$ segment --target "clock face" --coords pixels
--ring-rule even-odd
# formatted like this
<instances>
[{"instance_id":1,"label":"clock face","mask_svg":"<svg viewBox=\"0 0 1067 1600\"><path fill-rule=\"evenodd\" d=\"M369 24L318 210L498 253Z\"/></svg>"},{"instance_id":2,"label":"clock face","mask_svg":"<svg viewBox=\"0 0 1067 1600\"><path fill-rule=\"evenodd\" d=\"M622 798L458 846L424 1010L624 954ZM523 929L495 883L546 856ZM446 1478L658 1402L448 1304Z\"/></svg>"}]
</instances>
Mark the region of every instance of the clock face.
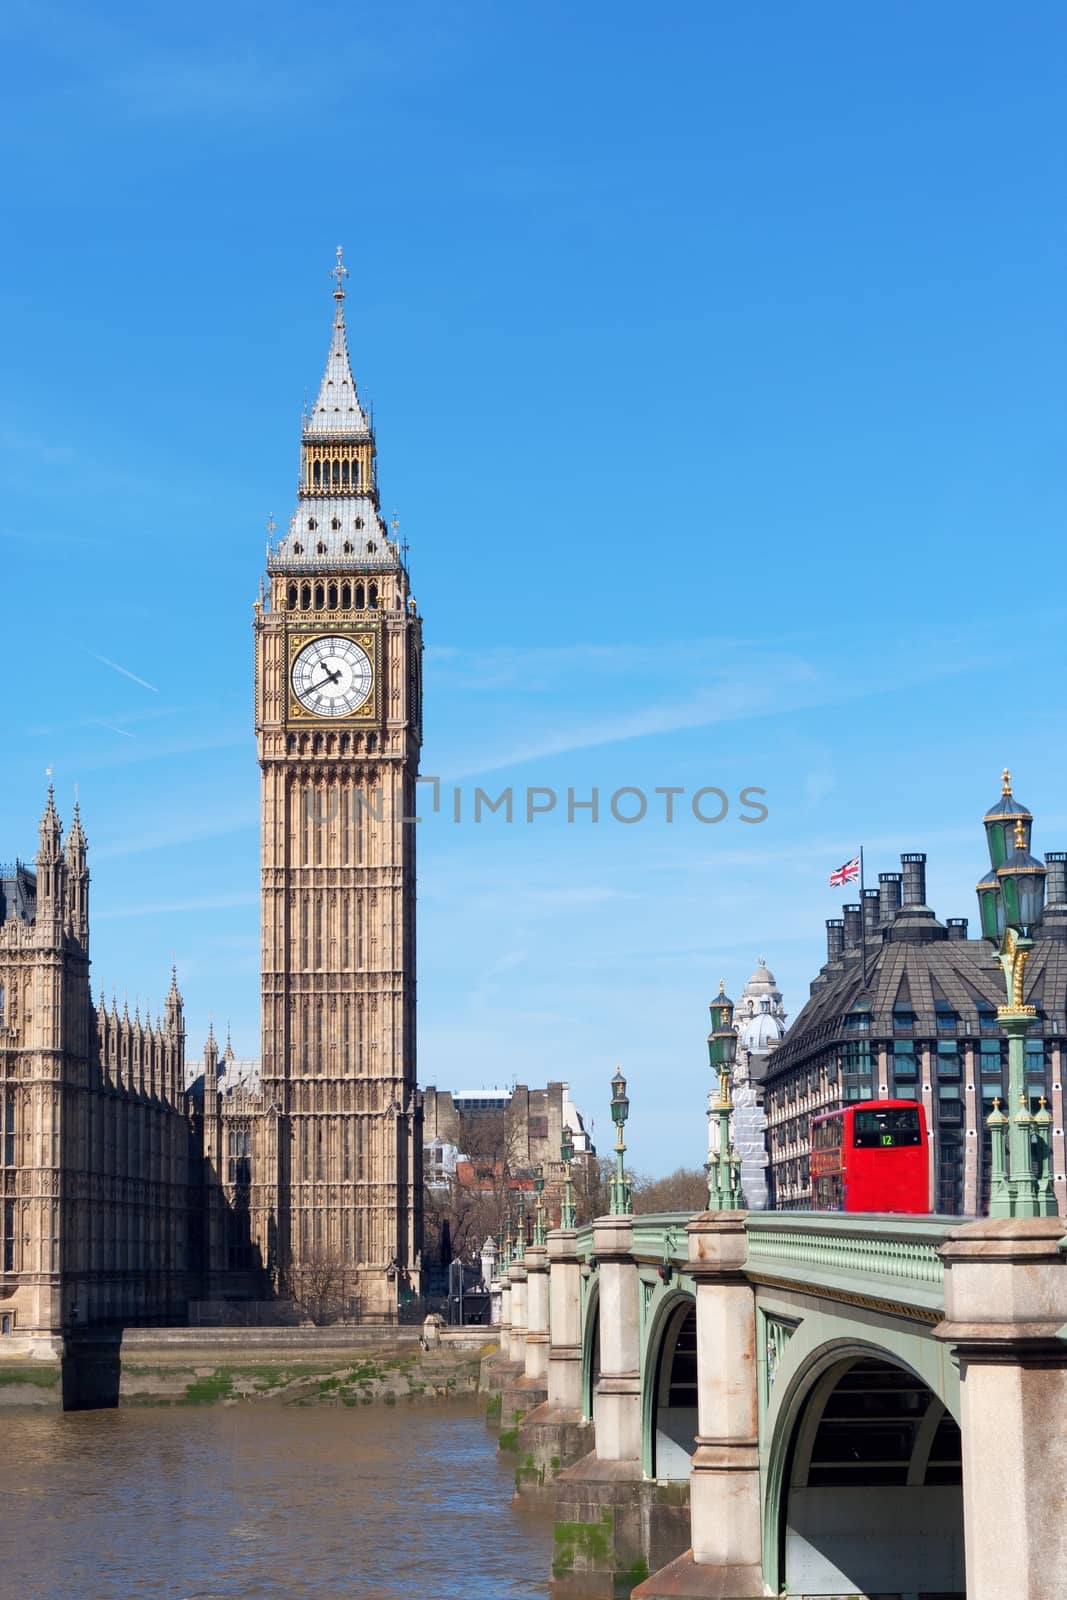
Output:
<instances>
[{"instance_id":1,"label":"clock face","mask_svg":"<svg viewBox=\"0 0 1067 1600\"><path fill-rule=\"evenodd\" d=\"M314 640L301 649L293 662L292 673L293 690L303 707L316 715L328 718L349 715L361 707L369 695L373 680L373 667L367 652L352 639L328 635Z\"/></svg>"}]
</instances>

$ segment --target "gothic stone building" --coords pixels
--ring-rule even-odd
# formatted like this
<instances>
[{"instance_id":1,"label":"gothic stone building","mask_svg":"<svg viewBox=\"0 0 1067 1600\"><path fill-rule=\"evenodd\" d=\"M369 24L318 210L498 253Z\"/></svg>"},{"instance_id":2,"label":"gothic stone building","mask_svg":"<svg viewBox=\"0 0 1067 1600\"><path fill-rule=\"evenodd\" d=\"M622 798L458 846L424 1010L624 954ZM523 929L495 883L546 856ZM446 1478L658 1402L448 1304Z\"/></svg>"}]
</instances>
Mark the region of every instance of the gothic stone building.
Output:
<instances>
[{"instance_id":1,"label":"gothic stone building","mask_svg":"<svg viewBox=\"0 0 1067 1600\"><path fill-rule=\"evenodd\" d=\"M184 1029L182 1003L173 974L162 1015L156 1021L91 1003L89 987L89 878L86 841L76 805L65 844L50 785L34 870L20 863L0 869L0 1178L3 1188L0 1251L0 1334L32 1348L67 1328L105 1320L184 1321L189 1295L189 1133L184 1094Z\"/></svg>"},{"instance_id":2,"label":"gothic stone building","mask_svg":"<svg viewBox=\"0 0 1067 1600\"><path fill-rule=\"evenodd\" d=\"M810 1207L809 1141L811 1115L852 1101L890 1097L920 1100L928 1117L932 1207L943 1214L983 1214L989 1205L990 1151L985 1121L997 1096L1007 1105L1007 1050L996 1014L1005 999L1002 975L990 944L968 938L967 918L939 922L926 902L925 855L911 852L901 857L902 871L879 874L879 888L866 890L860 904L845 905L843 918L827 921L827 960L811 986L811 996L769 1063L765 1088L774 1206L785 1209ZM1053 1171L1057 1201L1062 1214L1067 1196L1065 1177L1063 1069L1067 1043L1067 852L1046 855L1048 900L1044 923L1026 970L1026 1000L1038 1010L1026 1047L1027 1087L1033 1112L1044 1095L1053 1116Z\"/></svg>"}]
</instances>

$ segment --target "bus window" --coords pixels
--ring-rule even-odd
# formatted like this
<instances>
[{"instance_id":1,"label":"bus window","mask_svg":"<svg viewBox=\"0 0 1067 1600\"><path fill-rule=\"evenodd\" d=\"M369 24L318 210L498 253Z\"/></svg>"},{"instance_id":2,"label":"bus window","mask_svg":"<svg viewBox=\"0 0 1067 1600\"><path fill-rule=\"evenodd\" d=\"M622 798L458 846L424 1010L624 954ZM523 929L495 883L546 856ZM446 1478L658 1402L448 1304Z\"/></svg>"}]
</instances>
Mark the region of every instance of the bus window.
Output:
<instances>
[{"instance_id":1,"label":"bus window","mask_svg":"<svg viewBox=\"0 0 1067 1600\"><path fill-rule=\"evenodd\" d=\"M855 1148L892 1148L920 1145L921 1136L918 1107L906 1107L881 1110L867 1109L855 1111L853 1130L853 1144Z\"/></svg>"}]
</instances>

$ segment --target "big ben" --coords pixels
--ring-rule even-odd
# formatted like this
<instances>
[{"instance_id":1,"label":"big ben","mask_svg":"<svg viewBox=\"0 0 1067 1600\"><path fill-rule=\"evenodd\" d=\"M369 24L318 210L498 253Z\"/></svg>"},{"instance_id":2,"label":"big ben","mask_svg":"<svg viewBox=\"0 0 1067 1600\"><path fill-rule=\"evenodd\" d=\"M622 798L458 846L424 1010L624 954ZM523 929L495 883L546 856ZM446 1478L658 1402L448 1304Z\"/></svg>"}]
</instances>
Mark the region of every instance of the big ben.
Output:
<instances>
[{"instance_id":1,"label":"big ben","mask_svg":"<svg viewBox=\"0 0 1067 1600\"><path fill-rule=\"evenodd\" d=\"M255 614L256 729L262 780L262 1072L264 1120L251 1210L260 1253L280 1291L341 1274L345 1298L367 1317L389 1315L417 1287L421 1228L421 1133L415 1058L415 792L421 737L421 629L401 552L380 514L374 426L359 397L351 369L344 316L346 272L338 250L330 349L317 399L303 421L298 502L287 532L268 549L268 589Z\"/></svg>"}]
</instances>

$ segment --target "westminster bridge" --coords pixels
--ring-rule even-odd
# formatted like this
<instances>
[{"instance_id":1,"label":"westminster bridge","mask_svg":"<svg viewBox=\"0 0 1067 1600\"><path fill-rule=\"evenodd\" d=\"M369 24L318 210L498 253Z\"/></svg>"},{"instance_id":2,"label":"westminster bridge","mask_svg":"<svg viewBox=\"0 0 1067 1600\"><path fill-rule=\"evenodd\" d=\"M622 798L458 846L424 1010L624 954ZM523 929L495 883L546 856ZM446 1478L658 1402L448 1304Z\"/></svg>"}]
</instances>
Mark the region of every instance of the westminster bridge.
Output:
<instances>
[{"instance_id":1,"label":"westminster bridge","mask_svg":"<svg viewBox=\"0 0 1067 1600\"><path fill-rule=\"evenodd\" d=\"M1060 1219L961 1220L798 1213L711 1212L702 1215L608 1216L581 1230L555 1230L499 1275L501 1347L488 1380L500 1392L501 1447L516 1452L516 1504L550 1501L556 1521L553 1596L657 1597L874 1596L905 1600L1045 1600L1067 1592L1067 1264Z\"/></svg>"}]
</instances>

